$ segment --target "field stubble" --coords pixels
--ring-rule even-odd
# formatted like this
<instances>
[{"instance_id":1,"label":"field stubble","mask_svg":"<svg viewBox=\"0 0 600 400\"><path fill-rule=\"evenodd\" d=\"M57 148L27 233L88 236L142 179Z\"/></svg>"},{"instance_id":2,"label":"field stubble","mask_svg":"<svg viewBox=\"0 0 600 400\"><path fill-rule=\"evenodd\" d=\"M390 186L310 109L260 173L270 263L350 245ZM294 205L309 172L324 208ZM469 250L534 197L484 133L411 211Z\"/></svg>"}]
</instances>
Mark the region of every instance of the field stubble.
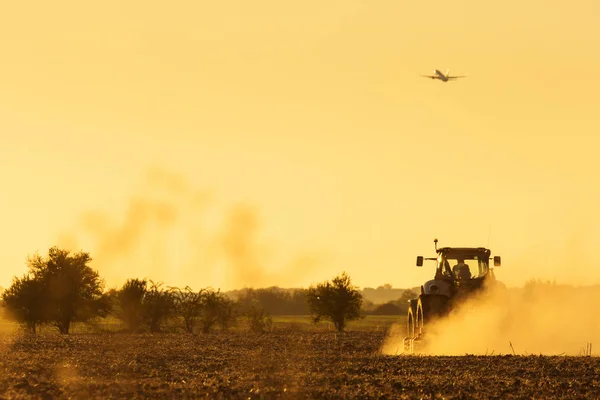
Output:
<instances>
[{"instance_id":1,"label":"field stubble","mask_svg":"<svg viewBox=\"0 0 600 400\"><path fill-rule=\"evenodd\" d=\"M5 335L0 343L2 376L0 380L0 393L7 398L193 398L201 397L220 398L509 398L600 398L600 363L596 357L522 356L503 355L493 356L424 356L384 355L380 352L387 332L360 330L339 335L331 332L280 330L261 335L238 332L203 335L99 333L62 336L56 334L32 335Z\"/></svg>"}]
</instances>

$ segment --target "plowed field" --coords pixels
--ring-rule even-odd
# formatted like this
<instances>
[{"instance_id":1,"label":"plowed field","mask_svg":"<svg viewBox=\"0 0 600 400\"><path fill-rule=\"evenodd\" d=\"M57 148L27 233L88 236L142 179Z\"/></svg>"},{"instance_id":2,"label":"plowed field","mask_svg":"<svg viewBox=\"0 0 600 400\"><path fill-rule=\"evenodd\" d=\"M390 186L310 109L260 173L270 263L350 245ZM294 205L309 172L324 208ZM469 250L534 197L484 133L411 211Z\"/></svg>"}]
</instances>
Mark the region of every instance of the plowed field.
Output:
<instances>
[{"instance_id":1,"label":"plowed field","mask_svg":"<svg viewBox=\"0 0 600 400\"><path fill-rule=\"evenodd\" d=\"M417 356L385 356L379 351L386 333L357 331L338 336L330 332L278 332L259 335L236 333L189 336L181 334L82 334L65 337L50 335L5 337L0 347L0 394L5 398L129 398L333 398L426 398L501 398L600 398L600 363L596 357L488 356L435 357Z\"/></svg>"}]
</instances>

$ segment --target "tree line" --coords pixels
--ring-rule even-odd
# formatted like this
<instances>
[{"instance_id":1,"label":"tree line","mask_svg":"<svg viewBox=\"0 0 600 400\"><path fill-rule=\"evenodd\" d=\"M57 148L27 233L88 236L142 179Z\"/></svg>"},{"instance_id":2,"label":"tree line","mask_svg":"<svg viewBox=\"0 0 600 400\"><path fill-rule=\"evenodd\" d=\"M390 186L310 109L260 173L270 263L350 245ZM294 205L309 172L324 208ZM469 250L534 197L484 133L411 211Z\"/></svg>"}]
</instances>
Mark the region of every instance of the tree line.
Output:
<instances>
[{"instance_id":1,"label":"tree line","mask_svg":"<svg viewBox=\"0 0 600 400\"><path fill-rule=\"evenodd\" d=\"M11 286L2 292L2 302L7 316L18 322L31 333L36 333L41 326L54 326L61 334L69 334L73 322L87 323L111 315L122 321L126 330L132 332L148 331L160 332L169 324L175 323L187 333L200 332L209 333L215 326L227 331L240 317L247 318L251 330L261 332L268 328L271 315L310 315L314 322L325 320L331 321L338 331L343 331L349 321L362 317L363 297L358 288L352 285L350 277L345 273L306 289L285 290L275 287L263 289L246 289L237 292L237 299L211 287L198 290L166 286L162 283L144 279L132 278L127 280L121 288L106 291L99 273L88 265L92 260L90 254L82 251L75 253L52 246L45 257L38 254L27 258L28 272L21 277L14 277Z\"/></svg>"}]
</instances>

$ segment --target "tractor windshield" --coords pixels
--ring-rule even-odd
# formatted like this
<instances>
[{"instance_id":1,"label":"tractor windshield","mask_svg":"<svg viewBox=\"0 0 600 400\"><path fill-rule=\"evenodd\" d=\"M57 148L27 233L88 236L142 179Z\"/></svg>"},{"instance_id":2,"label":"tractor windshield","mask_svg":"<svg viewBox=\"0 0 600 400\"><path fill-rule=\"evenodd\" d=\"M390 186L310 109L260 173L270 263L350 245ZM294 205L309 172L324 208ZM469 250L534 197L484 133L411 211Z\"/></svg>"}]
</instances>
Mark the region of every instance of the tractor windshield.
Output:
<instances>
[{"instance_id":1,"label":"tractor windshield","mask_svg":"<svg viewBox=\"0 0 600 400\"><path fill-rule=\"evenodd\" d=\"M470 255L452 254L454 255L442 256L441 261L441 266L442 274L448 277L462 280L483 277L489 270L489 258L486 256L484 257L480 255Z\"/></svg>"}]
</instances>

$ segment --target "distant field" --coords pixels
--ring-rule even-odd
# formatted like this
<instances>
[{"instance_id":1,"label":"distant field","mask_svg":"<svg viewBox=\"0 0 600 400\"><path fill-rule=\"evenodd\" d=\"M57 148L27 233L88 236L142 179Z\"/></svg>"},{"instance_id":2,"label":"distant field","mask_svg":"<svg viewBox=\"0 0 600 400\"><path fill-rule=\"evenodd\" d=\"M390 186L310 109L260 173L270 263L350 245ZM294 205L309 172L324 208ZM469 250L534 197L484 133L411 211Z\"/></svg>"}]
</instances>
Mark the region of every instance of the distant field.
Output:
<instances>
[{"instance_id":1,"label":"distant field","mask_svg":"<svg viewBox=\"0 0 600 400\"><path fill-rule=\"evenodd\" d=\"M406 320L406 316L379 316L369 315L362 319L348 323L348 330L373 330L378 331L383 330L387 330L392 324L397 323L405 324ZM276 316L272 317L273 321L273 326L276 328L297 327L304 330L334 330L333 324L329 322L321 322L315 325L307 314L304 316Z\"/></svg>"},{"instance_id":2,"label":"distant field","mask_svg":"<svg viewBox=\"0 0 600 400\"><path fill-rule=\"evenodd\" d=\"M294 316L272 316L272 329L277 330L312 331L332 331L335 329L332 323L328 322L321 322L315 325L308 315ZM378 316L368 315L363 319L350 322L347 329L351 330L386 331L393 323L400 323L403 327L406 321L406 316ZM75 334L85 333L117 332L123 329L121 321L114 317L109 317L98 320L93 325L76 323L72 327L71 332ZM0 320L0 333L5 332L12 332L20 329L17 325L7 320ZM236 332L248 330L248 324L244 318L240 318L236 326L232 327L231 331ZM53 327L46 326L41 329L41 333L51 333L55 331Z\"/></svg>"},{"instance_id":3,"label":"distant field","mask_svg":"<svg viewBox=\"0 0 600 400\"><path fill-rule=\"evenodd\" d=\"M131 399L175 398L260 399L264 398L353 399L440 399L491 398L503 399L522 398L570 398L585 399L600 398L600 362L597 357L487 356L439 357L413 356L385 356L379 351L385 337L385 331L356 330L340 335L326 331L288 332L280 330L262 335L237 332L202 335L168 334L80 334L61 336L57 334L33 335L5 335L0 338L0 396L4 398L31 399L61 398L90 399L126 398Z\"/></svg>"}]
</instances>

